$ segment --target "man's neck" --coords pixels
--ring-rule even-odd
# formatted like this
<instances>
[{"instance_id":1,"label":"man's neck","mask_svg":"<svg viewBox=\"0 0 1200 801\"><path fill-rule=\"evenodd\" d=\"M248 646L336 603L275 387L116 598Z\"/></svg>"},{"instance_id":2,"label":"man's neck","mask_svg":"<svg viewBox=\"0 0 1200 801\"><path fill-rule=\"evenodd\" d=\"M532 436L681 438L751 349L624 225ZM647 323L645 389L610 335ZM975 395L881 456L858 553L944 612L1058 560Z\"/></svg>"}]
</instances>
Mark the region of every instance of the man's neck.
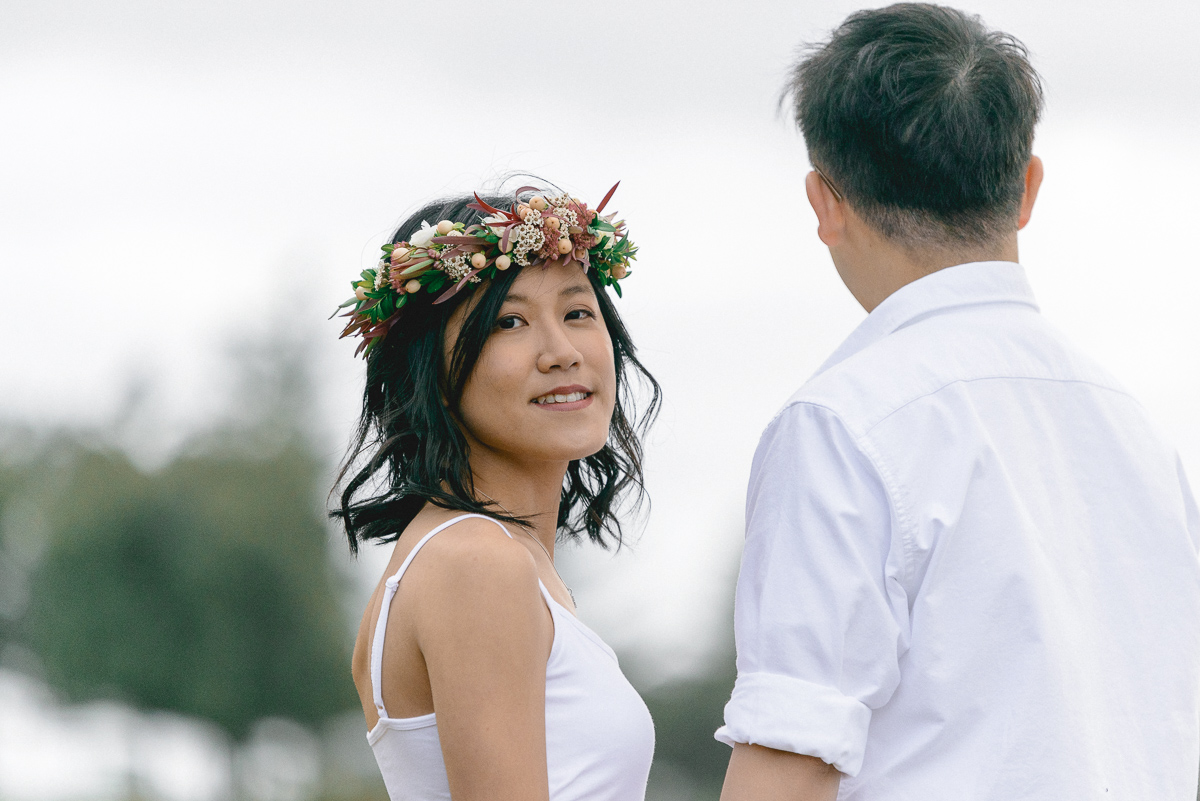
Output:
<instances>
[{"instance_id":1,"label":"man's neck","mask_svg":"<svg viewBox=\"0 0 1200 801\"><path fill-rule=\"evenodd\" d=\"M928 247L916 248L898 244L869 229L860 229L842 246L830 249L836 267L844 283L868 314L888 297L905 285L945 268L966 263L982 261L1018 261L1017 239L1015 234L998 242L976 247Z\"/></svg>"}]
</instances>

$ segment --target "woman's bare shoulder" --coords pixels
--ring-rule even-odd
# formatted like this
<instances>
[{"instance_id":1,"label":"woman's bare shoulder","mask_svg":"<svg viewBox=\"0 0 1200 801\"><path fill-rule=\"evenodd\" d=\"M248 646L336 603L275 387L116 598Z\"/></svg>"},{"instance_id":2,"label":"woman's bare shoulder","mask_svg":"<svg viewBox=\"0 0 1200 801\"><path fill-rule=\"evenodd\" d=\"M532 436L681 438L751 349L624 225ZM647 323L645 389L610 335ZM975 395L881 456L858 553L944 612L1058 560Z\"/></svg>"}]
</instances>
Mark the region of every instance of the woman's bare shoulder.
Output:
<instances>
[{"instance_id":1,"label":"woman's bare shoulder","mask_svg":"<svg viewBox=\"0 0 1200 801\"><path fill-rule=\"evenodd\" d=\"M438 676L442 682L474 672L469 666L487 664L502 672L502 665L513 666L518 674L547 659L553 642L553 621L539 589L537 568L532 553L518 541L509 538L493 521L475 518L458 522L429 541L425 548L431 550L410 586L413 632L431 677ZM418 558L409 569L417 568Z\"/></svg>"},{"instance_id":2,"label":"woman's bare shoulder","mask_svg":"<svg viewBox=\"0 0 1200 801\"><path fill-rule=\"evenodd\" d=\"M405 578L411 589L440 606L447 603L470 606L521 599L541 602L536 564L529 550L511 537L492 519L469 518L454 523L431 539L411 565Z\"/></svg>"}]
</instances>

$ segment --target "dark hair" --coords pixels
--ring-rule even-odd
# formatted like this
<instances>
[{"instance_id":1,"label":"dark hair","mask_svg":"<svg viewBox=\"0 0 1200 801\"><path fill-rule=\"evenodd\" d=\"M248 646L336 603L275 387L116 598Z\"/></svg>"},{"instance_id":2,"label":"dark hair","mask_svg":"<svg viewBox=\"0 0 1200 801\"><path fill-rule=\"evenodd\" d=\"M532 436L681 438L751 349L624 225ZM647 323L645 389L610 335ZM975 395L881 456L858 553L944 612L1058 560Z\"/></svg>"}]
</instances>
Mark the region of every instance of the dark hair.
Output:
<instances>
[{"instance_id":1,"label":"dark hair","mask_svg":"<svg viewBox=\"0 0 1200 801\"><path fill-rule=\"evenodd\" d=\"M494 327L499 310L521 268L515 265L472 291L465 290L438 306L427 300L407 305L382 342L369 353L362 411L355 434L334 488L341 487L340 506L329 514L343 522L353 554L364 541L393 542L427 501L447 509L484 514L519 525L522 521L476 500L468 458L469 446L454 417L466 383ZM576 538L584 531L591 540L607 547L610 538L619 546L623 538L615 507L626 490L633 489L635 504L645 498L639 437L657 413L661 388L636 357L634 346L606 290L589 269L588 276L612 342L616 372L617 396L606 445L594 455L570 462L563 484L557 522L559 535ZM461 197L429 204L415 213L395 231L390 242L407 241L423 221L479 222L481 214L466 207L473 198ZM446 365L444 340L447 321L459 305L475 296ZM650 401L640 424L634 422L634 395L629 373L638 375L650 389ZM511 202L512 197L487 196L483 199L496 208Z\"/></svg>"},{"instance_id":2,"label":"dark hair","mask_svg":"<svg viewBox=\"0 0 1200 801\"><path fill-rule=\"evenodd\" d=\"M979 18L951 8L927 4L903 3L850 15L823 44L808 47L794 68L780 102L790 99L812 161L868 223L888 237L913 244L984 244L1015 230L1035 126L1042 107L1042 85L1023 44L1008 34L988 30Z\"/></svg>"}]
</instances>

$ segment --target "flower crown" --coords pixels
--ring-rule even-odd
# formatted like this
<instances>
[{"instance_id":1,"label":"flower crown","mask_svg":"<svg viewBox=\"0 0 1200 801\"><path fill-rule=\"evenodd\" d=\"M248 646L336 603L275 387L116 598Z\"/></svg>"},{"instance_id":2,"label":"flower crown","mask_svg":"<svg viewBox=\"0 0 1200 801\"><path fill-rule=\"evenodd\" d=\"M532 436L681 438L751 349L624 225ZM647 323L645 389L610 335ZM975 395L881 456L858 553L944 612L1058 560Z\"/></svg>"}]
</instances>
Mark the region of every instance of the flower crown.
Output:
<instances>
[{"instance_id":1,"label":"flower crown","mask_svg":"<svg viewBox=\"0 0 1200 801\"><path fill-rule=\"evenodd\" d=\"M508 211L495 208L475 194L475 201L466 207L487 215L481 223L468 225L444 220L431 227L427 222L406 241L382 246L383 255L376 268L363 270L360 280L351 282L356 295L338 307L354 306L344 316L351 318L341 336L360 335L364 338L354 354L369 352L387 334L402 309L423 293L440 293L432 303L442 303L469 285L491 278L515 264L522 267L540 263L577 263L585 270L594 270L602 286L612 286L620 297L619 281L628 275L637 250L627 237L624 221L612 222L616 214L600 215L619 185L618 181L595 209L566 194L551 196L539 194L521 202L522 193L540 191L535 187L524 186L514 192L514 201Z\"/></svg>"}]
</instances>

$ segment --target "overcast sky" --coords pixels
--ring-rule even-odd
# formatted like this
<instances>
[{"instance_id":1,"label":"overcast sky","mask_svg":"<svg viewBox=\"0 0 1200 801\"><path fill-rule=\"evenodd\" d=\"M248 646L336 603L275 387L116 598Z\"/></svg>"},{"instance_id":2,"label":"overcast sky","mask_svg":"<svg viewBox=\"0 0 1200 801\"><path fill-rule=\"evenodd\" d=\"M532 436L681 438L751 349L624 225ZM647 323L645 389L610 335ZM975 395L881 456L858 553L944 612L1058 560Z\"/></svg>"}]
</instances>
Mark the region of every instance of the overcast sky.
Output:
<instances>
[{"instance_id":1,"label":"overcast sky","mask_svg":"<svg viewBox=\"0 0 1200 801\"><path fill-rule=\"evenodd\" d=\"M774 110L783 74L799 42L821 38L856 6L829 2L396 3L172 2L4 2L0 18L0 418L49 424L101 425L117 416L131 380L152 386L146 422L168 447L220 409L224 349L241 338L264 335L268 320L317 334L325 438L337 452L353 420L362 367L327 316L394 224L432 195L473 190L511 170L533 171L594 202L620 178L615 204L642 250L621 307L647 364L663 384L667 405L647 449L653 512L638 546L618 559L569 557L584 616L620 648L639 649L653 662L686 671L728 614L728 589L740 547L742 498L753 446L769 417L863 317L821 249L801 185L808 166L801 140ZM1047 84L1048 107L1035 148L1046 162L1046 182L1020 251L1045 313L1133 389L1181 450L1194 479L1200 482L1200 277L1194 248L1200 176L1200 51L1192 42L1200 16L1195 0L1154 3L987 2L969 8L1027 42Z\"/></svg>"}]
</instances>

